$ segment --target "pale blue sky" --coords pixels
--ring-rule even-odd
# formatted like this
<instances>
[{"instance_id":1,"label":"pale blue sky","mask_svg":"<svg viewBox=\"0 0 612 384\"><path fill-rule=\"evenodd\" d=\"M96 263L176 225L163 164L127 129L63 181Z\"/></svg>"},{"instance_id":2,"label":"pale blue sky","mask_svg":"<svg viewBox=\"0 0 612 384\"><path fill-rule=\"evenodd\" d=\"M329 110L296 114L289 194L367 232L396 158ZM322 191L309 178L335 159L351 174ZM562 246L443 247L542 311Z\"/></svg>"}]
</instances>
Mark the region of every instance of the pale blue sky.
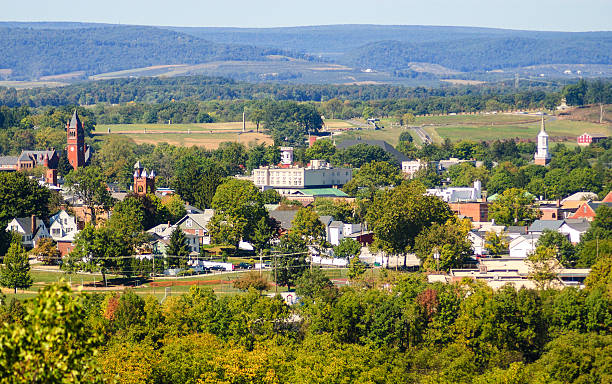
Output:
<instances>
[{"instance_id":1,"label":"pale blue sky","mask_svg":"<svg viewBox=\"0 0 612 384\"><path fill-rule=\"evenodd\" d=\"M612 0L402 0L214 0L0 0L0 21L77 21L153 25L263 27L335 24L383 24L472 26L540 30L577 31L612 30Z\"/></svg>"}]
</instances>

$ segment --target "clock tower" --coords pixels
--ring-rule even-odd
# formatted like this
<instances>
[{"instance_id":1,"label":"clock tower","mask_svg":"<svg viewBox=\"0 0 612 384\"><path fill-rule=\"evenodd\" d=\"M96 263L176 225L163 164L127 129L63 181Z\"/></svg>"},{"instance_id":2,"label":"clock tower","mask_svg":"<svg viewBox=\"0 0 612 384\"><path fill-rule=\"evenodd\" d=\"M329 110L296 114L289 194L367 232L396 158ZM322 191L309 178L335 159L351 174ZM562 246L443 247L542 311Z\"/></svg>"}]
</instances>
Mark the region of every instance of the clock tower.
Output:
<instances>
[{"instance_id":1,"label":"clock tower","mask_svg":"<svg viewBox=\"0 0 612 384\"><path fill-rule=\"evenodd\" d=\"M72 118L67 124L67 156L70 164L75 170L80 167L84 166L86 161L85 157L86 147L84 140L84 132L82 124L75 108Z\"/></svg>"}]
</instances>

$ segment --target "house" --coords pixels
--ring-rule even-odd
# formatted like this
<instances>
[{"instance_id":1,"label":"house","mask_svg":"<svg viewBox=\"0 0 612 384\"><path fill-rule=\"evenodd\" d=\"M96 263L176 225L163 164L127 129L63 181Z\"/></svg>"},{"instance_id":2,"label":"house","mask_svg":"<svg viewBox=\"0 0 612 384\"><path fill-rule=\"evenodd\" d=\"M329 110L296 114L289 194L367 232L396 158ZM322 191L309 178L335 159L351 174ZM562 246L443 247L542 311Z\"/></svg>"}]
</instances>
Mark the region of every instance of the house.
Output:
<instances>
[{"instance_id":1,"label":"house","mask_svg":"<svg viewBox=\"0 0 612 384\"><path fill-rule=\"evenodd\" d=\"M472 230L468 234L468 239L471 243L475 255L481 256L489 253L485 248L486 240L485 241L486 236L486 232L482 231Z\"/></svg>"},{"instance_id":2,"label":"house","mask_svg":"<svg viewBox=\"0 0 612 384\"><path fill-rule=\"evenodd\" d=\"M15 218L10 221L7 226L6 231L15 232L21 235L22 239L22 245L26 248L35 248L41 238L50 238L48 230L44 222L40 219L33 215L31 217Z\"/></svg>"},{"instance_id":3,"label":"house","mask_svg":"<svg viewBox=\"0 0 612 384\"><path fill-rule=\"evenodd\" d=\"M515 238L510 241L509 252L509 256L514 258L518 257L525 258L531 254L535 251L540 234L530 234L526 235L522 235Z\"/></svg>"},{"instance_id":4,"label":"house","mask_svg":"<svg viewBox=\"0 0 612 384\"><path fill-rule=\"evenodd\" d=\"M70 234L77 233L78 229L76 218L67 213L66 210L61 210L50 218L49 232L52 238L56 241Z\"/></svg>"},{"instance_id":5,"label":"house","mask_svg":"<svg viewBox=\"0 0 612 384\"><path fill-rule=\"evenodd\" d=\"M428 194L440 197L443 200L448 203L464 202L471 201L478 201L482 199L481 181L475 180L473 187L448 187L444 188L440 187L431 189L426 189Z\"/></svg>"},{"instance_id":6,"label":"house","mask_svg":"<svg viewBox=\"0 0 612 384\"><path fill-rule=\"evenodd\" d=\"M191 252L199 253L200 249L200 245L206 245L210 244L210 235L207 226L214 215L214 210L210 209L205 209L203 214L187 214L174 225L185 233Z\"/></svg>"},{"instance_id":7,"label":"house","mask_svg":"<svg viewBox=\"0 0 612 384\"><path fill-rule=\"evenodd\" d=\"M156 236L157 237L163 239L169 239L176 226L172 225L171 226L169 221L167 224L160 224L146 231L146 232Z\"/></svg>"},{"instance_id":8,"label":"house","mask_svg":"<svg viewBox=\"0 0 612 384\"><path fill-rule=\"evenodd\" d=\"M528 234L542 234L546 230L555 231L556 233L563 224L564 224L564 220L535 220L528 228Z\"/></svg>"},{"instance_id":9,"label":"house","mask_svg":"<svg viewBox=\"0 0 612 384\"><path fill-rule=\"evenodd\" d=\"M589 220L583 219L565 219L563 225L557 230L561 233L567 236L572 244L576 244L580 242L582 236L589 229L591 224Z\"/></svg>"},{"instance_id":10,"label":"house","mask_svg":"<svg viewBox=\"0 0 612 384\"><path fill-rule=\"evenodd\" d=\"M443 160L439 160L437 163L437 168L439 172L444 172L448 170L452 166L464 163L469 163L476 166L476 161L474 160L464 160L456 158L451 158Z\"/></svg>"},{"instance_id":11,"label":"house","mask_svg":"<svg viewBox=\"0 0 612 384\"><path fill-rule=\"evenodd\" d=\"M428 162L418 159L416 160L402 161L401 164L402 172L409 178L413 178L416 173L417 172L422 169L426 169L429 165L429 163Z\"/></svg>"},{"instance_id":12,"label":"house","mask_svg":"<svg viewBox=\"0 0 612 384\"><path fill-rule=\"evenodd\" d=\"M596 211L599 206L603 205L607 205L608 207L612 207L612 202L600 202L586 201L581 204L574 213L567 217L573 219L577 219L582 218L586 219L590 221L594 220L596 216Z\"/></svg>"},{"instance_id":13,"label":"house","mask_svg":"<svg viewBox=\"0 0 612 384\"><path fill-rule=\"evenodd\" d=\"M78 232L72 232L68 234L61 238L56 240L57 246L58 249L62 257L63 257L69 254L75 248L74 239L75 241L75 236Z\"/></svg>"},{"instance_id":14,"label":"house","mask_svg":"<svg viewBox=\"0 0 612 384\"><path fill-rule=\"evenodd\" d=\"M279 222L280 227L282 233L286 232L290 230L292 226L292 222L295 216L298 211L297 209L276 209L269 212L270 218L274 219Z\"/></svg>"},{"instance_id":15,"label":"house","mask_svg":"<svg viewBox=\"0 0 612 384\"><path fill-rule=\"evenodd\" d=\"M604 140L608 137L604 135L591 134L587 133L583 133L583 134L577 137L577 144L580 146L588 146L592 143L596 143L600 141Z\"/></svg>"}]
</instances>

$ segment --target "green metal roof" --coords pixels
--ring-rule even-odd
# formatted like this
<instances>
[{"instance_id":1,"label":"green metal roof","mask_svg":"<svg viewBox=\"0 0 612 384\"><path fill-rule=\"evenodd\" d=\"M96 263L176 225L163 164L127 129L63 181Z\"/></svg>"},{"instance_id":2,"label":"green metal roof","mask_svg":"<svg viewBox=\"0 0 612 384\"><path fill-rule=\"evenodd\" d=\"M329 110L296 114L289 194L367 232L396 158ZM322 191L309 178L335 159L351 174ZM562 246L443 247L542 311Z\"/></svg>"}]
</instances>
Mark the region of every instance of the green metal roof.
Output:
<instances>
[{"instance_id":1,"label":"green metal roof","mask_svg":"<svg viewBox=\"0 0 612 384\"><path fill-rule=\"evenodd\" d=\"M298 190L305 195L314 196L314 197L321 196L321 197L325 196L344 197L348 197L348 195L341 190L336 188L308 188Z\"/></svg>"}]
</instances>

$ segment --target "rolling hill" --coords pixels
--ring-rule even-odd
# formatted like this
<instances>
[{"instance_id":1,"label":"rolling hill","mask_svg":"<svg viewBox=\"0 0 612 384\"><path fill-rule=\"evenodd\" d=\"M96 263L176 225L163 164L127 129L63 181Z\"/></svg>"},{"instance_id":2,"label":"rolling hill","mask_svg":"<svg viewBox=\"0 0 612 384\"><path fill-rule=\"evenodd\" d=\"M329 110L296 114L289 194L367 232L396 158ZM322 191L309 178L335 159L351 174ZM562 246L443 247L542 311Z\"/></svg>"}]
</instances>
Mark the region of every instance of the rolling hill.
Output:
<instances>
[{"instance_id":1,"label":"rolling hill","mask_svg":"<svg viewBox=\"0 0 612 384\"><path fill-rule=\"evenodd\" d=\"M612 76L612 32L586 32L582 33L527 31L464 27L356 25L343 25L273 28L154 27L83 23L46 22L42 23L0 22L0 80L66 80L85 79L93 75L102 75L94 78L189 75L228 76L236 79L259 82L354 83L432 83L445 76L457 79L495 81L509 76L496 77L489 72L509 69L527 76L545 75L550 78ZM170 66L184 66L179 70Z\"/></svg>"},{"instance_id":2,"label":"rolling hill","mask_svg":"<svg viewBox=\"0 0 612 384\"><path fill-rule=\"evenodd\" d=\"M233 45L213 42L178 32L152 27L100 25L96 26L80 25L62 29L56 25L52 28L0 27L0 70L4 69L10 79L24 80L35 79L45 76L81 71L86 75L157 65L191 64L222 60L267 60L267 55L286 54L282 50L271 48L261 48L245 45Z\"/></svg>"}]
</instances>

